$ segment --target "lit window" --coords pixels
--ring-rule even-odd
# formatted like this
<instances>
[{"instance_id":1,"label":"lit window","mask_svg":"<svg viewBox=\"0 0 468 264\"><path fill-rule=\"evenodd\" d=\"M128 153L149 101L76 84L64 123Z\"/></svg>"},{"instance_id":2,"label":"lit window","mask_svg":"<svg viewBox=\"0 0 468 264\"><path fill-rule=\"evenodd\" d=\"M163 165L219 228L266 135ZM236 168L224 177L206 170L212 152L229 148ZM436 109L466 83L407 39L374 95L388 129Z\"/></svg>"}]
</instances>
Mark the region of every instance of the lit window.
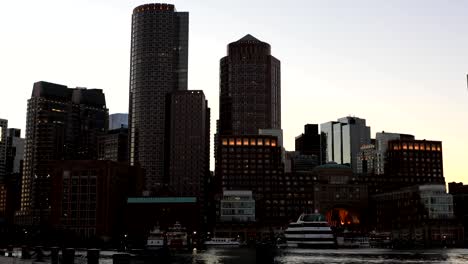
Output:
<instances>
[{"instance_id":1,"label":"lit window","mask_svg":"<svg viewBox=\"0 0 468 264\"><path fill-rule=\"evenodd\" d=\"M244 138L243 141L243 145L248 146L249 144L249 139L248 138Z\"/></svg>"},{"instance_id":2,"label":"lit window","mask_svg":"<svg viewBox=\"0 0 468 264\"><path fill-rule=\"evenodd\" d=\"M241 146L242 145L242 141L241 138L237 138L236 140L236 144L237 146Z\"/></svg>"},{"instance_id":3,"label":"lit window","mask_svg":"<svg viewBox=\"0 0 468 264\"><path fill-rule=\"evenodd\" d=\"M229 141L229 145L231 146L235 145L235 141L234 138L230 138Z\"/></svg>"},{"instance_id":4,"label":"lit window","mask_svg":"<svg viewBox=\"0 0 468 264\"><path fill-rule=\"evenodd\" d=\"M263 141L260 137L257 141L257 145L262 146L263 145Z\"/></svg>"}]
</instances>

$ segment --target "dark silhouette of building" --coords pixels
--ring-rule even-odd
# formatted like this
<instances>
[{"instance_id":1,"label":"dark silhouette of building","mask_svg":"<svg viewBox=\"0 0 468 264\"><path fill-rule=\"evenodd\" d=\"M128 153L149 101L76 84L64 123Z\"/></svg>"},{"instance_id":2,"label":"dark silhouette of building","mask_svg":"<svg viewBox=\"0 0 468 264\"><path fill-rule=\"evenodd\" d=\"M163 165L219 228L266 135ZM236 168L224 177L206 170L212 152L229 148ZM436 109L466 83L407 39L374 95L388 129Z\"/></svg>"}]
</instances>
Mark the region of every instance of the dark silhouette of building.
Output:
<instances>
[{"instance_id":1,"label":"dark silhouette of building","mask_svg":"<svg viewBox=\"0 0 468 264\"><path fill-rule=\"evenodd\" d=\"M15 210L16 211L20 209L20 201L21 179L23 168L24 146L24 138L21 138L21 129L10 128L8 130L7 137L5 177L0 183L3 194L0 202L0 213L5 219L7 224L13 224Z\"/></svg>"},{"instance_id":2,"label":"dark silhouette of building","mask_svg":"<svg viewBox=\"0 0 468 264\"><path fill-rule=\"evenodd\" d=\"M7 137L8 121L5 119L0 119L0 182L5 179L6 173L7 152Z\"/></svg>"},{"instance_id":3,"label":"dark silhouette of building","mask_svg":"<svg viewBox=\"0 0 468 264\"><path fill-rule=\"evenodd\" d=\"M463 228L454 217L453 204L453 200L452 195L446 193L445 184L423 184L406 187L373 196L376 206L376 232L390 232L394 247L431 246L459 246L463 241Z\"/></svg>"},{"instance_id":4,"label":"dark silhouette of building","mask_svg":"<svg viewBox=\"0 0 468 264\"><path fill-rule=\"evenodd\" d=\"M128 162L128 128L118 128L120 129L109 130L106 135L103 135L98 138L98 160L109 160L119 162Z\"/></svg>"},{"instance_id":5,"label":"dark silhouette of building","mask_svg":"<svg viewBox=\"0 0 468 264\"><path fill-rule=\"evenodd\" d=\"M221 135L252 135L257 134L259 129L281 129L281 96L280 73L280 61L271 55L270 45L257 39L250 35L247 35L239 40L228 45L227 56L222 58L220 62L220 125L218 133Z\"/></svg>"},{"instance_id":6,"label":"dark silhouette of building","mask_svg":"<svg viewBox=\"0 0 468 264\"><path fill-rule=\"evenodd\" d=\"M166 98L168 93L180 90L187 90L188 44L188 12L176 12L174 5L166 4L146 4L136 7L133 11L132 22L130 77L129 119L130 165L140 165L146 172L146 190L157 189L163 186L167 172L165 172L166 156L166 117L167 113Z\"/></svg>"},{"instance_id":7,"label":"dark silhouette of building","mask_svg":"<svg viewBox=\"0 0 468 264\"><path fill-rule=\"evenodd\" d=\"M306 124L304 128L304 133L303 133L295 138L295 150L299 152L300 154L305 155L315 155L321 164L325 162L325 154L322 155L321 142L321 137L319 133L319 129L318 124Z\"/></svg>"},{"instance_id":8,"label":"dark silhouette of building","mask_svg":"<svg viewBox=\"0 0 468 264\"><path fill-rule=\"evenodd\" d=\"M453 210L456 217L464 226L464 244L467 245L468 243L468 185L464 185L461 183L452 182L448 184L449 192L453 197Z\"/></svg>"},{"instance_id":9,"label":"dark silhouette of building","mask_svg":"<svg viewBox=\"0 0 468 264\"><path fill-rule=\"evenodd\" d=\"M168 165L169 184L177 196L193 196L202 201L207 178L209 175L209 157L210 135L210 110L206 99L202 91L193 91L181 91L175 92L170 95L169 111L170 116L169 121Z\"/></svg>"},{"instance_id":10,"label":"dark silhouette of building","mask_svg":"<svg viewBox=\"0 0 468 264\"><path fill-rule=\"evenodd\" d=\"M33 223L41 222L49 207L48 195L50 190L50 175L48 171L47 162L51 160L70 160L97 159L97 147L98 137L106 133L108 125L108 110L106 106L104 93L99 89L74 88L72 89L65 86L41 81L34 84L31 98L28 100L25 153L21 195L21 209L18 213L18 221L24 223L21 217L27 215L34 215Z\"/></svg>"},{"instance_id":11,"label":"dark silhouette of building","mask_svg":"<svg viewBox=\"0 0 468 264\"><path fill-rule=\"evenodd\" d=\"M50 196L51 204L50 223L53 228L71 231L80 239L96 238L107 239L111 238L118 239L124 235L124 215L127 197L136 195L142 189L142 173L140 169L127 164L110 161L82 160L70 160L68 161L54 161L48 163L50 173L51 191Z\"/></svg>"}]
</instances>

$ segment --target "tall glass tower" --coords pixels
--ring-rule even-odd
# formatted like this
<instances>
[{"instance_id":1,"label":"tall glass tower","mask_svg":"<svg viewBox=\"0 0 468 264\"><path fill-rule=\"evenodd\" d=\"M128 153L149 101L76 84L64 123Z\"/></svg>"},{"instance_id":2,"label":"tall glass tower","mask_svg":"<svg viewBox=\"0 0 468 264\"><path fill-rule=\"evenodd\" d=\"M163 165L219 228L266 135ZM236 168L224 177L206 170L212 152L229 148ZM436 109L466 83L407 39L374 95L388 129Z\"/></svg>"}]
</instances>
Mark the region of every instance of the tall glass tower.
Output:
<instances>
[{"instance_id":1,"label":"tall glass tower","mask_svg":"<svg viewBox=\"0 0 468 264\"><path fill-rule=\"evenodd\" d=\"M133 9L132 22L130 73L129 112L129 152L131 165L140 165L146 172L146 191L156 191L167 181L165 167L168 157L165 157L166 140L165 140L167 113L167 97L170 92L187 89L188 45L188 12L176 12L174 5L166 4L144 4Z\"/></svg>"}]
</instances>

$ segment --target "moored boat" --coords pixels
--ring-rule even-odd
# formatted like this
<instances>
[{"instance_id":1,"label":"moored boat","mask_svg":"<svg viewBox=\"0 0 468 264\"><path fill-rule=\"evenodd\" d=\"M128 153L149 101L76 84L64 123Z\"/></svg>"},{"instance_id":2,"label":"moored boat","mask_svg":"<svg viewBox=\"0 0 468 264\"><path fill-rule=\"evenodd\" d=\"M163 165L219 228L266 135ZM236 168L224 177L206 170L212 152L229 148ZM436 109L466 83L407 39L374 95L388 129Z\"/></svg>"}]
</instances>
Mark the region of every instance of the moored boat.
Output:
<instances>
[{"instance_id":1,"label":"moored boat","mask_svg":"<svg viewBox=\"0 0 468 264\"><path fill-rule=\"evenodd\" d=\"M158 249L162 248L164 246L165 236L164 232L160 230L160 228L156 226L153 230L151 230L147 240L146 247L146 248L151 250Z\"/></svg>"},{"instance_id":2,"label":"moored boat","mask_svg":"<svg viewBox=\"0 0 468 264\"><path fill-rule=\"evenodd\" d=\"M211 239L204 242L204 245L207 247L240 247L241 243L235 238L211 238Z\"/></svg>"},{"instance_id":3,"label":"moored boat","mask_svg":"<svg viewBox=\"0 0 468 264\"><path fill-rule=\"evenodd\" d=\"M303 214L299 217L297 221L290 223L288 227L285 231L285 235L287 242L288 247L301 247L324 248L336 248L336 242L334 234L331 228L326 219L323 215L316 213L312 214Z\"/></svg>"}]
</instances>

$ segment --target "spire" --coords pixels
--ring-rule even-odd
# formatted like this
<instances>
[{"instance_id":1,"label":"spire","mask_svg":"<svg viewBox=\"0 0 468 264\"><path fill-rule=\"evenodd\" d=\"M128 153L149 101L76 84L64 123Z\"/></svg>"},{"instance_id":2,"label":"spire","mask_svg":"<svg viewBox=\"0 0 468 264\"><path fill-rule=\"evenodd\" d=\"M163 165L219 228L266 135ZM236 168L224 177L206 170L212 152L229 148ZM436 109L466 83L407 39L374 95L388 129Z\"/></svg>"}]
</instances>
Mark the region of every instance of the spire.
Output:
<instances>
[{"instance_id":1,"label":"spire","mask_svg":"<svg viewBox=\"0 0 468 264\"><path fill-rule=\"evenodd\" d=\"M242 38L237 41L238 42L261 42L261 41L249 34L246 35Z\"/></svg>"}]
</instances>

